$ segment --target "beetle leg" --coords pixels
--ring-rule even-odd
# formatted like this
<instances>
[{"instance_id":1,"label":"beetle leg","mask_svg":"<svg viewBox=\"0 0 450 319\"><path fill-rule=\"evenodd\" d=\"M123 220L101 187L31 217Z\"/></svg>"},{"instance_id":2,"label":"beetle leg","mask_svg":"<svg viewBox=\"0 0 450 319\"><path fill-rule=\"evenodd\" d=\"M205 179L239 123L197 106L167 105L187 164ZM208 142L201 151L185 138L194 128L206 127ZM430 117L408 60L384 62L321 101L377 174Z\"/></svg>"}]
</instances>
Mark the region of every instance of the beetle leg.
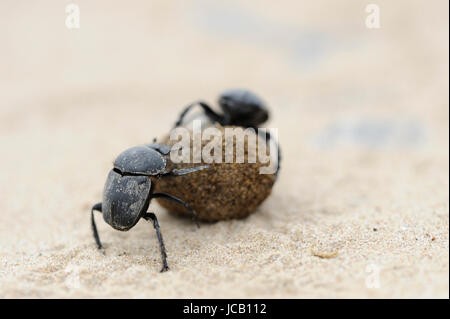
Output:
<instances>
[{"instance_id":1,"label":"beetle leg","mask_svg":"<svg viewBox=\"0 0 450 319\"><path fill-rule=\"evenodd\" d=\"M213 111L209 105L201 101L197 101L187 106L180 115L179 119L177 121L174 126L174 128L180 126L183 120L186 115L194 106L199 105L203 110L205 114L210 120L214 122L219 122L221 125L223 121L223 116Z\"/></svg>"},{"instance_id":2,"label":"beetle leg","mask_svg":"<svg viewBox=\"0 0 450 319\"><path fill-rule=\"evenodd\" d=\"M148 212L144 214L143 218L148 221L148 220L152 220L153 221L153 225L156 231L157 236L159 243L161 251L162 260L163 266L161 270L161 272L165 272L165 271L169 270L169 268L167 262L167 255L165 247L162 236L157 218L155 214L150 212Z\"/></svg>"},{"instance_id":3,"label":"beetle leg","mask_svg":"<svg viewBox=\"0 0 450 319\"><path fill-rule=\"evenodd\" d=\"M151 144L147 144L146 146L155 150L163 155L166 155L170 153L171 151L171 146L163 144L156 143L154 139L154 142Z\"/></svg>"},{"instance_id":4,"label":"beetle leg","mask_svg":"<svg viewBox=\"0 0 450 319\"><path fill-rule=\"evenodd\" d=\"M94 210L101 212L102 212L102 203L98 203L94 205L91 210L91 222L93 233L98 249L102 249L103 247L100 240L97 229L94 217Z\"/></svg>"},{"instance_id":5,"label":"beetle leg","mask_svg":"<svg viewBox=\"0 0 450 319\"><path fill-rule=\"evenodd\" d=\"M205 169L209 168L211 166L207 165L202 165L198 166L184 169L174 169L170 171L163 172L162 176L163 175L168 176L180 176L188 174Z\"/></svg>"},{"instance_id":6,"label":"beetle leg","mask_svg":"<svg viewBox=\"0 0 450 319\"><path fill-rule=\"evenodd\" d=\"M195 211L191 206L182 200L177 197L174 196L166 193L154 193L153 195L152 193L152 198L164 198L171 201L175 202L182 205L191 213L192 219L194 221L198 228L200 227Z\"/></svg>"}]
</instances>

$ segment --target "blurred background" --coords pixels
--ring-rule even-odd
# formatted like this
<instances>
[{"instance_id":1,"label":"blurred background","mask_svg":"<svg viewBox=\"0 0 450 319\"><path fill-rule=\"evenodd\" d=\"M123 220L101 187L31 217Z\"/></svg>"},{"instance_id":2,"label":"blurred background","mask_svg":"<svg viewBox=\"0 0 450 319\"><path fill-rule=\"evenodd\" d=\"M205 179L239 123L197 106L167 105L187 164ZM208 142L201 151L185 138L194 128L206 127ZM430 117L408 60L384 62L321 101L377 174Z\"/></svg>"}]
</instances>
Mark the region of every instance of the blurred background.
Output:
<instances>
[{"instance_id":1,"label":"blurred background","mask_svg":"<svg viewBox=\"0 0 450 319\"><path fill-rule=\"evenodd\" d=\"M122 2L77 0L80 28L67 28L66 1L0 1L0 141L2 146L0 184L0 297L100 296L175 297L416 297L429 296L448 297L448 166L449 162L448 45L448 1L374 1L380 7L380 28L366 27L368 1L355 0L337 1L130 1ZM277 127L284 156L281 175L270 197L250 219L206 225L196 234L187 222L163 213L156 203L174 270L156 279L153 273L159 263L156 240L145 224L128 233L115 232L99 220L99 227L110 253L106 260L96 253L90 233L88 210L100 200L106 175L115 156L123 150L167 133L184 105L201 98L214 105L221 91L236 87L248 88L261 96L272 110L268 127ZM369 290L365 282L367 265L373 262L385 270L381 288ZM340 251L336 259L316 258L313 250ZM77 290L67 285L67 279L75 273L78 283ZM137 275L154 279L136 281Z\"/></svg>"}]
</instances>

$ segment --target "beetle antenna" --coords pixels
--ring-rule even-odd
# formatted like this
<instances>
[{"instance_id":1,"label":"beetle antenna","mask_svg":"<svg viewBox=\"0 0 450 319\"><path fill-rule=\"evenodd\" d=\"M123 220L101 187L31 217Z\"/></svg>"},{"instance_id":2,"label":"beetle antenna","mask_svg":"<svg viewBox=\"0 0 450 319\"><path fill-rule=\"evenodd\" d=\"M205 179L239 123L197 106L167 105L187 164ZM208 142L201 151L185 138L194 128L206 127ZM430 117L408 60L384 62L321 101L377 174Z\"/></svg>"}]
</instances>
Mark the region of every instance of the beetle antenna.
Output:
<instances>
[{"instance_id":1,"label":"beetle antenna","mask_svg":"<svg viewBox=\"0 0 450 319\"><path fill-rule=\"evenodd\" d=\"M101 212L102 212L102 203L98 203L94 205L91 210L91 224L93 232L93 235L97 245L98 249L102 249L103 247L100 240L97 229L94 217L94 210Z\"/></svg>"},{"instance_id":2,"label":"beetle antenna","mask_svg":"<svg viewBox=\"0 0 450 319\"><path fill-rule=\"evenodd\" d=\"M169 268L167 262L167 255L164 243L157 218L155 214L150 212L148 212L144 214L143 218L148 221L148 220L152 220L153 221L153 225L155 229L159 243L161 251L161 254L163 266L161 270L161 272L165 272L165 271L169 270Z\"/></svg>"}]
</instances>

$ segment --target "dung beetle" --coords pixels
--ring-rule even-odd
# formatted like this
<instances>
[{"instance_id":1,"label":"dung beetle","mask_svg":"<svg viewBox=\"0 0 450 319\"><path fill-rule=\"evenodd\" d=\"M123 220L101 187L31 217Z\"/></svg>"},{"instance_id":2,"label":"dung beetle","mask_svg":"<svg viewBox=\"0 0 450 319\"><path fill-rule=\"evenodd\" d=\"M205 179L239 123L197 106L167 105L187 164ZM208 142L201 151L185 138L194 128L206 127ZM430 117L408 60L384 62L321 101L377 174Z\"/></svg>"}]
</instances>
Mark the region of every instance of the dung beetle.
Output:
<instances>
[{"instance_id":1,"label":"dung beetle","mask_svg":"<svg viewBox=\"0 0 450 319\"><path fill-rule=\"evenodd\" d=\"M188 112L197 105L201 107L206 117L212 122L216 122L223 126L240 126L246 128L252 128L256 130L259 126L268 120L269 116L269 112L266 105L262 99L255 94L248 90L242 89L231 89L223 92L218 99L218 103L223 113L222 115L216 112L205 102L201 101L197 101L187 106L181 113L173 128L175 128L183 124L183 121ZM280 167L281 157L281 151L277 141L274 141L278 151L277 154L277 167L275 175L277 178ZM271 136L269 132L265 132L265 137L268 144L271 140Z\"/></svg>"},{"instance_id":2,"label":"dung beetle","mask_svg":"<svg viewBox=\"0 0 450 319\"><path fill-rule=\"evenodd\" d=\"M94 217L94 211L102 212L104 221L117 230L126 231L132 228L142 218L153 223L160 246L163 266L161 272L168 271L167 257L165 248L157 217L153 212L146 212L153 198L163 198L182 205L187 209L198 226L195 212L192 207L182 200L172 195L165 193L154 193L154 186L158 179L173 176L179 176L192 173L207 168L208 164L191 168L166 170L168 156L172 148L163 144L154 143L146 145L133 147L122 152L114 161L113 168L109 173L103 190L103 201L94 205L91 210L91 221L94 238L99 249L103 249L98 233Z\"/></svg>"},{"instance_id":3,"label":"dung beetle","mask_svg":"<svg viewBox=\"0 0 450 319\"><path fill-rule=\"evenodd\" d=\"M265 104L260 98L250 91L242 89L232 89L223 92L219 97L218 102L223 114L218 114L206 103L202 101L197 101L187 106L181 114L178 120L175 124L176 127L181 125L185 116L194 106L199 105L203 110L206 116L213 122L217 122L223 126L239 126L256 128L269 119L269 113Z\"/></svg>"}]
</instances>

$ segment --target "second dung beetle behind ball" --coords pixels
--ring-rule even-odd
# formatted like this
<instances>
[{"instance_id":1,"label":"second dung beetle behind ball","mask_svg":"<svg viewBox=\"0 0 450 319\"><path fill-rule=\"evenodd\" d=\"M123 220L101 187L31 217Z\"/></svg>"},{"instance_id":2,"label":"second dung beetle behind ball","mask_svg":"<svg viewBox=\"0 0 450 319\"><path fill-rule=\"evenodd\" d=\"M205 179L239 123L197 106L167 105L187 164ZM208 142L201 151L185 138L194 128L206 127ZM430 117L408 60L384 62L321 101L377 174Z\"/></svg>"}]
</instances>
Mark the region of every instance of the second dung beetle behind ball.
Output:
<instances>
[{"instance_id":1,"label":"second dung beetle behind ball","mask_svg":"<svg viewBox=\"0 0 450 319\"><path fill-rule=\"evenodd\" d=\"M255 94L248 90L244 89L231 89L225 91L219 96L218 101L219 106L222 110L222 114L215 112L205 101L197 101L189 105L183 110L173 128L183 125L183 121L190 110L197 105L201 107L206 117L212 122L218 123L222 126L240 126L246 128L252 128L256 130L259 126L268 120L269 116L269 111L264 101ZM281 157L281 151L278 143L274 140L277 150L277 167L275 175L277 178L280 167ZM268 144L272 140L273 140L269 132L265 132L265 137Z\"/></svg>"},{"instance_id":2,"label":"second dung beetle behind ball","mask_svg":"<svg viewBox=\"0 0 450 319\"><path fill-rule=\"evenodd\" d=\"M153 198L163 198L182 205L189 211L197 224L195 212L192 207L180 199L167 193L154 193L154 185L159 178L174 177L192 173L207 168L207 165L183 169L166 170L168 156L170 152L170 147L163 144L153 144L133 147L121 153L114 162L114 167L110 171L105 184L103 194L103 201L93 206L91 212L91 220L94 238L99 249L103 248L98 233L94 218L94 211L102 212L104 221L117 230L126 231L135 226L140 219L151 220L156 231L161 251L163 266L161 272L168 270L166 251L156 215L151 212L146 212Z\"/></svg>"},{"instance_id":3,"label":"second dung beetle behind ball","mask_svg":"<svg viewBox=\"0 0 450 319\"><path fill-rule=\"evenodd\" d=\"M197 101L187 106L180 116L174 127L176 127L181 125L185 116L194 106L199 105L203 110L206 116L213 122L217 122L223 126L238 126L255 128L268 120L269 114L265 103L256 95L248 90L240 89L232 89L226 91L221 94L218 100L218 104L222 110L223 114L216 113L208 104L202 101Z\"/></svg>"}]
</instances>

